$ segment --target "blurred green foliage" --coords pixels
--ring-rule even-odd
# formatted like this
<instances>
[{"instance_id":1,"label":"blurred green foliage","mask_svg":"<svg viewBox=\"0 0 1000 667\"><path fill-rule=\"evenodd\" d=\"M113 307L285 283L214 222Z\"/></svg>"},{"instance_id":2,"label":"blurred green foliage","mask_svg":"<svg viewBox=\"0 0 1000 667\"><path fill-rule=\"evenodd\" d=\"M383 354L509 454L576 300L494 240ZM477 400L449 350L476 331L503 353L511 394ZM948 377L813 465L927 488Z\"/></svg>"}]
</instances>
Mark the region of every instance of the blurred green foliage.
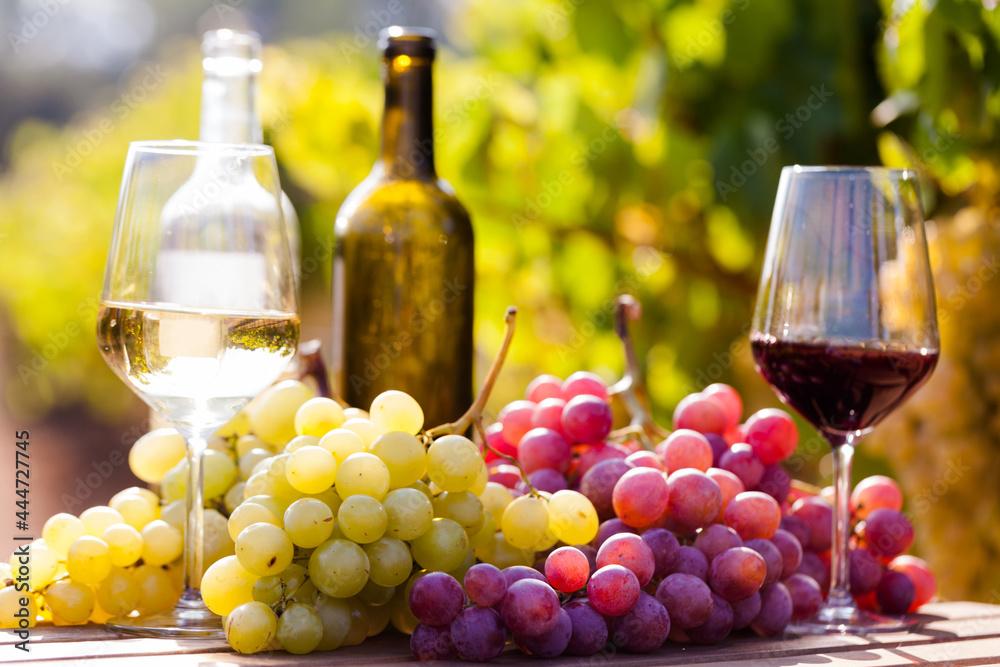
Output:
<instances>
[{"instance_id":1,"label":"blurred green foliage","mask_svg":"<svg viewBox=\"0 0 1000 667\"><path fill-rule=\"evenodd\" d=\"M928 216L938 219L939 280L979 263L980 244L947 243L953 212L972 206L984 229L995 223L1000 176L996 137L1000 115L1000 23L995 12L972 0L902 3L771 0L518 0L503 5L476 0L457 6L436 71L437 171L452 183L473 216L477 239L477 371L481 378L499 341L505 305L520 307L519 332L492 406L517 398L532 375L590 368L612 379L621 373L621 353L611 327L611 299L626 290L639 298L646 313L634 332L647 366L649 392L662 424L680 397L714 380L730 381L742 390L751 410L776 401L754 372L745 340L778 175L783 165L835 163L913 165L925 175ZM156 64L136 68L129 82L101 94L65 128L26 119L7 142L10 167L0 180L0 299L7 338L4 398L15 415L39 417L58 404L83 403L102 418L113 419L134 399L102 363L91 335L127 143L131 140L197 136L200 73L197 44L193 41L165 46ZM327 318L333 218L343 198L366 175L376 155L382 95L373 43L359 51L351 28L338 35L273 45L266 50L261 99L267 139L277 150L283 181L303 224L304 331ZM969 307L956 313L946 333L943 366L975 364L991 388L999 383L1000 358L950 347L948 332L961 329L966 342L998 335L1000 324ZM997 457L1000 424L970 411L961 387L932 383L927 391L950 391L965 418L952 425L951 439L979 431L979 455ZM956 597L987 597L984 578L950 581L946 593ZM903 465L902 448L875 437L875 446ZM923 549L932 551L937 532L917 525ZM1000 290L990 282L970 299L987 299ZM987 520L996 532L996 496ZM879 464L861 459L859 476Z\"/></svg>"}]
</instances>

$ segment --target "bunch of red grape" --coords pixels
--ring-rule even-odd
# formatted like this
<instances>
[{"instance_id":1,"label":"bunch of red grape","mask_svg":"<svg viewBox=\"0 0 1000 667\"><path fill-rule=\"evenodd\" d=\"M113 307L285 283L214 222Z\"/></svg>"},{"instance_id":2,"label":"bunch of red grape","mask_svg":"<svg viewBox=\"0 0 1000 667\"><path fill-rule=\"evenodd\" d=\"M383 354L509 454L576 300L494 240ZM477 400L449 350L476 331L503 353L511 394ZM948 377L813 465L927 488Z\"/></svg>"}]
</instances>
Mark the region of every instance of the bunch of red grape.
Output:
<instances>
[{"instance_id":1,"label":"bunch of red grape","mask_svg":"<svg viewBox=\"0 0 1000 667\"><path fill-rule=\"evenodd\" d=\"M490 660L502 651L509 631L520 650L543 657L593 655L610 641L630 652L650 652L667 640L711 645L746 627L765 637L781 633L790 621L807 618L821 606L829 585L832 508L824 494L811 495L795 489L781 463L797 449L798 431L792 418L780 409L763 409L742 422L742 399L733 388L719 383L680 401L673 416L674 431L651 451L608 440L614 422L606 384L596 375L580 371L564 381L544 374L528 384L525 400L509 403L486 433L491 449L514 458L529 480L523 481L519 468L488 452L491 482L507 486L512 495L577 490L591 501L601 520L595 539L588 545L558 545L538 554L534 569L518 565L501 570L484 562L469 568L463 583L442 572L423 575L412 586L409 597L411 611L420 622L410 641L416 658ZM911 544L914 531L901 511L902 496L892 479L874 476L859 484L852 498L857 525L851 553L851 581L861 607L902 614L928 601L936 591L933 575L923 560L901 555Z\"/></svg>"}]
</instances>

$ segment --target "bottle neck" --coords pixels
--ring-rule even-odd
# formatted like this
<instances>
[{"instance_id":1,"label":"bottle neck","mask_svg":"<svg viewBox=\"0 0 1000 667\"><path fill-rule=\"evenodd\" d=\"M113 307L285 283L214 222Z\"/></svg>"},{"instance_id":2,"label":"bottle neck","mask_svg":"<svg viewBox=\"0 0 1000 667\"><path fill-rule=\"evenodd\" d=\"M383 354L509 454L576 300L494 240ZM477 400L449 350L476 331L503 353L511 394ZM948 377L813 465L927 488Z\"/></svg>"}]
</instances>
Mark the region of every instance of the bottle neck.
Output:
<instances>
[{"instance_id":1,"label":"bottle neck","mask_svg":"<svg viewBox=\"0 0 1000 667\"><path fill-rule=\"evenodd\" d=\"M256 74L260 67L260 60L232 56L205 57L203 61L203 79L199 139L204 142L223 143L263 143L262 125L256 109Z\"/></svg>"},{"instance_id":2,"label":"bottle neck","mask_svg":"<svg viewBox=\"0 0 1000 667\"><path fill-rule=\"evenodd\" d=\"M435 177L432 108L432 58L399 55L389 59L383 59L382 67L386 93L382 127L381 159L386 175L402 178L426 179Z\"/></svg>"}]
</instances>

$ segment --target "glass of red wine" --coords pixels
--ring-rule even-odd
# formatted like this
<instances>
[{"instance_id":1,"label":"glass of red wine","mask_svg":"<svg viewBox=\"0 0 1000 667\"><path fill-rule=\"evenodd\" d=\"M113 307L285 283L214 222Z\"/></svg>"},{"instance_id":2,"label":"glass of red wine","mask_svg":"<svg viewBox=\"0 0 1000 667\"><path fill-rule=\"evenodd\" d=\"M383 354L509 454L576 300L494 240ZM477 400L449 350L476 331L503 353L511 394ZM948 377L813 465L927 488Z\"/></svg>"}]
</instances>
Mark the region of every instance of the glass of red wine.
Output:
<instances>
[{"instance_id":1,"label":"glass of red wine","mask_svg":"<svg viewBox=\"0 0 1000 667\"><path fill-rule=\"evenodd\" d=\"M834 496L831 587L824 607L814 617L789 625L789 631L804 633L840 633L861 634L906 629L914 620L881 616L859 610L849 588L851 462L857 441L902 404L928 378L937 361L939 345L934 293L915 171L872 167L792 167L782 169L753 319L751 344L758 371L785 402L812 424L831 445L833 454Z\"/></svg>"}]
</instances>

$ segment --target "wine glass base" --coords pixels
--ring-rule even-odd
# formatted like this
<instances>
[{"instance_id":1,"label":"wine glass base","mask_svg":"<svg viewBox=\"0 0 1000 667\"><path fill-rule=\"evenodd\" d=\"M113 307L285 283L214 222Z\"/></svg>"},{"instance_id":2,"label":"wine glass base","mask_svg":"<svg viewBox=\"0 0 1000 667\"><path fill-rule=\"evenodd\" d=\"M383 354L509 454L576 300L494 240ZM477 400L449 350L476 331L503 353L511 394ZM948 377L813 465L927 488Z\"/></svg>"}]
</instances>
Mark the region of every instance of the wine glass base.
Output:
<instances>
[{"instance_id":1,"label":"wine glass base","mask_svg":"<svg viewBox=\"0 0 1000 667\"><path fill-rule=\"evenodd\" d=\"M851 606L849 607L825 607L807 619L790 623L786 628L786 632L796 634L848 634L855 635L907 631L918 623L918 619L907 617L890 617L872 613Z\"/></svg>"},{"instance_id":2,"label":"wine glass base","mask_svg":"<svg viewBox=\"0 0 1000 667\"><path fill-rule=\"evenodd\" d=\"M215 614L204 605L199 596L192 598L182 598L172 611L147 616L133 617L118 617L107 621L106 628L120 633L153 637L202 638L225 638L221 617Z\"/></svg>"}]
</instances>

